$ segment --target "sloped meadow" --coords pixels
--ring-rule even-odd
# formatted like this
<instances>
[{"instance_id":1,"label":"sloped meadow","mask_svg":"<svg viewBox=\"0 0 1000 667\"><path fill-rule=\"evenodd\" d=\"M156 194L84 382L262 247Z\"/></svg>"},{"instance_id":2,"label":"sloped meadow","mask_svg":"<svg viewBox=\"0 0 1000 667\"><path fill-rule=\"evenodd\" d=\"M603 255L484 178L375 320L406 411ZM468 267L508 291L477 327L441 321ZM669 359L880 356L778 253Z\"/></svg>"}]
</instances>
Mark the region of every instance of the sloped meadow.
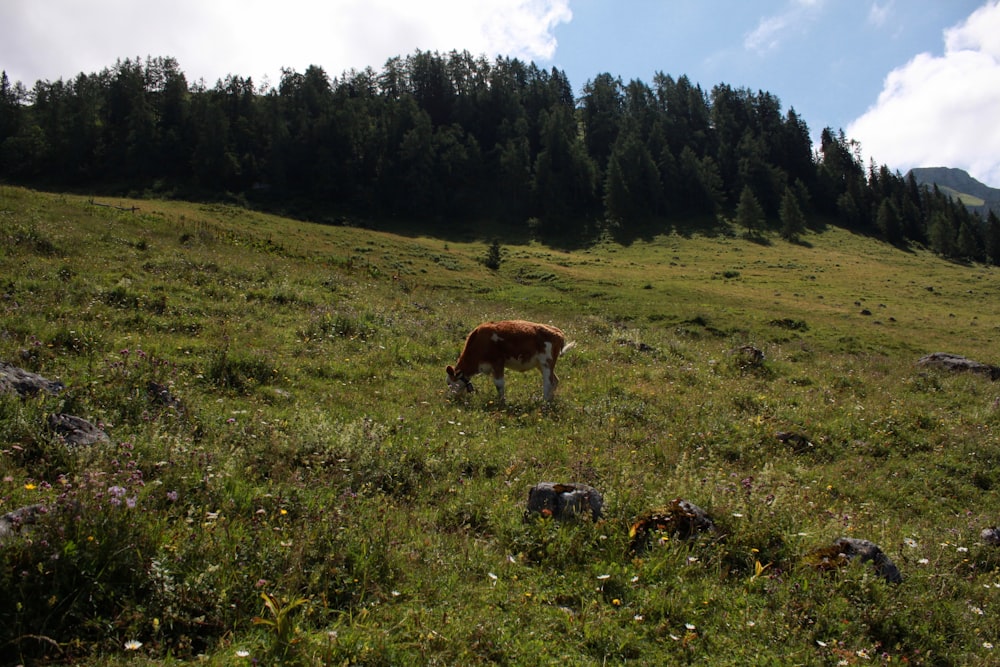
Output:
<instances>
[{"instance_id":1,"label":"sloped meadow","mask_svg":"<svg viewBox=\"0 0 1000 667\"><path fill-rule=\"evenodd\" d=\"M111 201L0 187L0 360L65 384L57 394L0 395L0 514L37 504L46 510L0 542L0 639L4 664L152 664L199 660L208 664L606 664L989 664L1000 647L998 551L979 532L997 523L999 387L985 377L918 367L920 356L942 350L993 363L998 335L996 269L947 263L921 250L902 251L832 228L796 244L668 235L626 246L607 243L565 252L537 244L503 246L498 269L487 268L488 242L459 235L449 241L285 220L232 207L161 201ZM577 346L559 361L560 388L552 404L543 404L538 373L508 373L507 404L498 406L490 379L475 377L476 394L460 398L447 392L444 366L455 361L467 332L483 320L517 317L557 324ZM605 496L604 519L562 521L524 514L528 488L541 481L588 483ZM639 550L628 535L635 519L678 498L705 508L718 530L686 539L663 532ZM902 583L889 583L867 562L819 568L809 556L841 536L872 540L900 568ZM46 423L56 413L82 416L108 433L108 442L70 448ZM150 386L165 388L171 401L160 401ZM743 348L764 353L748 361Z\"/></svg>"}]
</instances>

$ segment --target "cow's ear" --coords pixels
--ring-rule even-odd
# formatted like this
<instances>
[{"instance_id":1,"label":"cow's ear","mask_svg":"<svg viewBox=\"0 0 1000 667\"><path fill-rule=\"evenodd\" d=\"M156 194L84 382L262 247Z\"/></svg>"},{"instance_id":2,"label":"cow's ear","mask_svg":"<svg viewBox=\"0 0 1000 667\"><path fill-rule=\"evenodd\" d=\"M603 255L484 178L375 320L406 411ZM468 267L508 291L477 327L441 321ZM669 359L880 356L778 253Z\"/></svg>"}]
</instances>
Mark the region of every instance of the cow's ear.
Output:
<instances>
[{"instance_id":1,"label":"cow's ear","mask_svg":"<svg viewBox=\"0 0 1000 667\"><path fill-rule=\"evenodd\" d=\"M447 366L446 371L448 375L448 377L454 379L455 377L455 372L454 368L451 365Z\"/></svg>"}]
</instances>

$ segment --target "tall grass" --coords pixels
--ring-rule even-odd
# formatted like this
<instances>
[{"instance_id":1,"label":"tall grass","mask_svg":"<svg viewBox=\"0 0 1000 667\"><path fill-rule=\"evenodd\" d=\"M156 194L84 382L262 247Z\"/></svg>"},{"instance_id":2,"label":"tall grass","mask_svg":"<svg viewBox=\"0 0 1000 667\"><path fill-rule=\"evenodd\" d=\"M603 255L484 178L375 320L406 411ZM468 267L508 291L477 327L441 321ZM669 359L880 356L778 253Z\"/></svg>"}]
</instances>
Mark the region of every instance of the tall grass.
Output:
<instances>
[{"instance_id":1,"label":"tall grass","mask_svg":"<svg viewBox=\"0 0 1000 667\"><path fill-rule=\"evenodd\" d=\"M609 243L567 253L536 244L506 247L498 268L482 264L489 242L444 241L285 220L231 208L144 201L136 214L92 207L83 199L0 186L0 358L66 384L58 395L0 396L0 514L40 503L38 521L15 530L0 545L0 644L3 664L147 664L199 659L210 664L607 664L991 664L1000 644L995 594L1000 584L997 548L979 542L980 529L996 524L998 390L988 379L924 369L914 364L922 354L946 350L993 363L1000 321L981 304L998 290L995 269L946 263L921 250L900 251L832 228L800 245L667 235L625 246ZM465 334L480 321L508 316L553 322L578 346L559 360L560 389L553 404L544 404L538 374L508 373L507 403L498 405L487 377L470 398L448 394L443 369L457 357ZM562 522L524 514L528 488L540 481L584 482L605 496L605 519ZM659 533L640 549L628 537L634 519L683 497L710 513L717 530L691 537ZM810 555L842 536L870 539L900 567L903 583L889 584L866 562L820 571ZM45 424L53 412L79 415L106 430L110 442L71 450Z\"/></svg>"}]
</instances>

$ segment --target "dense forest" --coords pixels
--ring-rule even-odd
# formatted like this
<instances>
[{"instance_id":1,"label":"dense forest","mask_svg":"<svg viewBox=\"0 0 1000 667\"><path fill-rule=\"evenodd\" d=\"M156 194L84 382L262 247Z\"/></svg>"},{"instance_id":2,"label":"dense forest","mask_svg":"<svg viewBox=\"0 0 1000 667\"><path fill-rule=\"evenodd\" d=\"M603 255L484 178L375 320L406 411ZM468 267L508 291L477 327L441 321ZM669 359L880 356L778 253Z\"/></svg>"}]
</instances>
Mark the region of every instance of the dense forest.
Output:
<instances>
[{"instance_id":1,"label":"dense forest","mask_svg":"<svg viewBox=\"0 0 1000 667\"><path fill-rule=\"evenodd\" d=\"M126 59L98 73L77 75L72 81L37 81L32 88L0 77L0 181L37 187L197 198L225 197L248 204L327 219L345 216L396 218L414 226L454 224L488 217L548 238L586 240L606 231L626 238L664 231L679 220L694 226L715 226L720 214L752 236L772 229L795 241L811 220L829 222L900 245L922 244L949 258L1000 263L1000 220L992 213L984 219L938 191L880 167L863 165L858 144L828 127L815 151L806 122L791 108L786 113L775 95L719 84L707 91L686 77L655 73L651 85L602 73L585 83L578 98L564 72L509 58L474 57L467 52L419 52L388 60L379 73L370 67L333 78L316 65L301 73L285 69L277 86L256 86L252 80L231 74L210 88L203 82L190 85L175 58Z\"/></svg>"}]
</instances>

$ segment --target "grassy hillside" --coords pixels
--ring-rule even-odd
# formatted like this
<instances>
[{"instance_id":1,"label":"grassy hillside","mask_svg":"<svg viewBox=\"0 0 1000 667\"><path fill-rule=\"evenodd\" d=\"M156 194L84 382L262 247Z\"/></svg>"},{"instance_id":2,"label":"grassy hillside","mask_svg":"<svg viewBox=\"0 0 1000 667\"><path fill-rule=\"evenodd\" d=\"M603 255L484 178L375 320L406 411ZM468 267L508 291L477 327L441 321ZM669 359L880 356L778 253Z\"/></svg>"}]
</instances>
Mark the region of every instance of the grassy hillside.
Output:
<instances>
[{"instance_id":1,"label":"grassy hillside","mask_svg":"<svg viewBox=\"0 0 1000 667\"><path fill-rule=\"evenodd\" d=\"M947 186L941 186L940 190L944 193L961 202L963 205L971 207L979 207L984 206L985 200L979 197L959 191Z\"/></svg>"},{"instance_id":2,"label":"grassy hillside","mask_svg":"<svg viewBox=\"0 0 1000 667\"><path fill-rule=\"evenodd\" d=\"M1000 647L996 594L1000 551L980 542L980 529L997 524L999 387L982 376L923 369L914 363L926 353L944 351L996 362L1000 276L995 269L946 263L922 251L904 252L833 228L800 244L674 236L563 253L536 244L506 247L498 272L483 266L488 246L289 221L234 208L156 201L106 201L138 212L95 205L82 198L0 187L0 359L66 384L58 395L0 396L0 513L42 502L50 511L0 545L0 639L4 663L168 664L200 656L206 664L608 664L990 664ZM514 317L552 322L578 345L559 362L560 389L552 405L542 404L539 374L508 373L506 405L498 405L489 379L476 377L477 393L464 399L446 392L444 365L455 362L466 333L482 320ZM596 523L523 516L528 488L541 481L586 483L604 494L606 518ZM681 497L707 510L719 530L687 539L668 533L637 549L628 536L632 521ZM873 540L900 569L903 583L890 584L867 562L818 568L816 552L842 536ZM70 450L44 425L50 413L77 415L105 428L111 442ZM150 381L169 388L181 407L166 406L147 391ZM750 364L737 350L749 344L765 353L762 364Z\"/></svg>"}]
</instances>

